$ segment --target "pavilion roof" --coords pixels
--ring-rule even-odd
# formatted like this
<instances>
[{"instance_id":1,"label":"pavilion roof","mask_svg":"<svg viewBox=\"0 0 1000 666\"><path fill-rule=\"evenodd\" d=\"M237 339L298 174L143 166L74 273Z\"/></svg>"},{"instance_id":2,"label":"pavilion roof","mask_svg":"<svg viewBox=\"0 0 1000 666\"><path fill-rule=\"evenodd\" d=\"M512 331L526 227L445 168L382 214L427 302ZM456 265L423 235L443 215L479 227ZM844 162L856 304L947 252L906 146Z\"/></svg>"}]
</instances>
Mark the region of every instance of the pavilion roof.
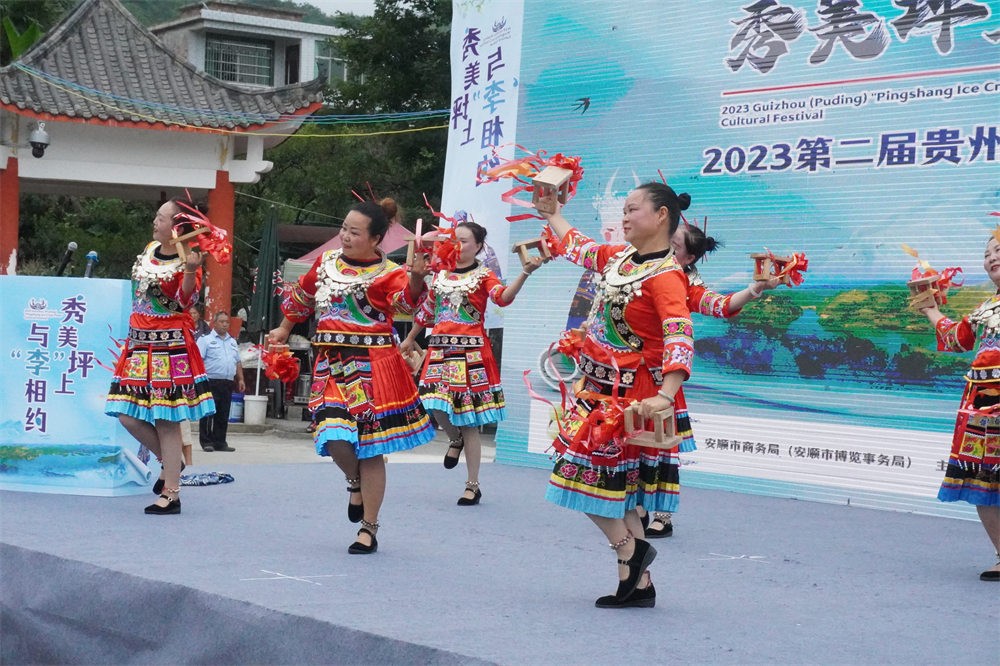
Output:
<instances>
[{"instance_id":1,"label":"pavilion roof","mask_svg":"<svg viewBox=\"0 0 1000 666\"><path fill-rule=\"evenodd\" d=\"M0 69L0 108L48 119L118 124L126 123L161 129L178 126L193 130L252 130L314 112L322 101L322 80L265 89L250 89L232 85L199 71L171 51L115 0L84 0L18 60Z\"/></svg>"}]
</instances>

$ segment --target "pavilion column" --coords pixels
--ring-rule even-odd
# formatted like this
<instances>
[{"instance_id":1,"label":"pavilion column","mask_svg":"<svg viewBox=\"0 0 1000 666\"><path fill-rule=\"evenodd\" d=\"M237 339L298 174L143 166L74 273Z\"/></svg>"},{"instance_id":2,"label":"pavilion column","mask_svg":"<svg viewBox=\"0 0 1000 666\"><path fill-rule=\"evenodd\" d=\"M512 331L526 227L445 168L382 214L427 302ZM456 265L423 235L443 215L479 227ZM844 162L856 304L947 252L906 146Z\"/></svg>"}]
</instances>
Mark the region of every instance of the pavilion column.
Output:
<instances>
[{"instance_id":1,"label":"pavilion column","mask_svg":"<svg viewBox=\"0 0 1000 666\"><path fill-rule=\"evenodd\" d=\"M232 262L220 264L210 257L206 257L205 264L207 270L206 291L206 320L221 310L231 315L232 277ZM229 172L220 170L217 174L216 187L208 193L208 216L214 225L226 231L229 240L234 243L235 190L229 179Z\"/></svg>"},{"instance_id":2,"label":"pavilion column","mask_svg":"<svg viewBox=\"0 0 1000 666\"><path fill-rule=\"evenodd\" d=\"M19 191L18 160L10 156L7 160L6 168L0 169L0 275L15 274L17 263L18 238L19 226Z\"/></svg>"}]
</instances>

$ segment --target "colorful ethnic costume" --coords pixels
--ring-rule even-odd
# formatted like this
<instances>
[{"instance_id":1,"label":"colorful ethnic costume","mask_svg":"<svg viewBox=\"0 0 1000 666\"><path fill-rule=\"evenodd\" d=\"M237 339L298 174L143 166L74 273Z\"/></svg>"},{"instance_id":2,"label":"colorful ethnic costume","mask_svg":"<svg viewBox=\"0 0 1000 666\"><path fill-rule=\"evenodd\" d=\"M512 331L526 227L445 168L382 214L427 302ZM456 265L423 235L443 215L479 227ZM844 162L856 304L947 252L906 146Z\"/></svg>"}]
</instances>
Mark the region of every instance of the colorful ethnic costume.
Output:
<instances>
[{"instance_id":1,"label":"colorful ethnic costume","mask_svg":"<svg viewBox=\"0 0 1000 666\"><path fill-rule=\"evenodd\" d=\"M433 278L429 295L414 320L432 331L428 336L426 356L420 379L420 394L425 408L439 410L446 413L450 422L459 427L473 427L501 421L506 417L505 403L498 370L484 327L484 318L488 300L503 308L508 304L502 297L505 286L488 267L477 262L470 267L453 271L439 271Z\"/></svg>"},{"instance_id":2,"label":"colorful ethnic costume","mask_svg":"<svg viewBox=\"0 0 1000 666\"><path fill-rule=\"evenodd\" d=\"M154 424L156 420L174 421L197 420L216 412L202 360L194 339L192 318L186 310L196 302L201 280L201 269L196 270L193 294L185 299L181 289L185 264L177 255L167 256L159 254L160 242L153 241L137 258L132 271L133 298L128 337L121 350L105 406L105 413L114 416L123 414Z\"/></svg>"},{"instance_id":3,"label":"colorful ethnic costume","mask_svg":"<svg viewBox=\"0 0 1000 666\"><path fill-rule=\"evenodd\" d=\"M315 311L318 320L313 341L315 356L309 406L316 422L315 443L318 455L328 456L327 441L346 441L354 444L358 458L363 459L416 447L432 440L434 429L421 403L409 369L399 351L394 337L393 318L395 313L412 314L418 306L409 295L409 279L406 271L389 260L381 252L379 260L365 264L353 262L342 256L339 249L321 255L306 274L286 290L281 307L286 318L293 322L306 321Z\"/></svg>"},{"instance_id":4,"label":"colorful ethnic costume","mask_svg":"<svg viewBox=\"0 0 1000 666\"><path fill-rule=\"evenodd\" d=\"M963 501L982 506L1000 506L1000 293L982 304L970 314L957 323L945 316L936 325L938 349L942 351L966 352L979 344L972 365L966 376L966 384L957 418L948 465L938 496L941 501Z\"/></svg>"},{"instance_id":5,"label":"colorful ethnic costume","mask_svg":"<svg viewBox=\"0 0 1000 666\"><path fill-rule=\"evenodd\" d=\"M580 436L588 427L588 418L601 404L617 403L622 406L657 394L665 373L680 371L689 376L693 355L693 334L687 302L688 280L669 250L640 257L630 245L601 245L574 229L564 238L569 261L601 273L578 360L583 377L576 386L576 403L560 420L560 434L553 445L559 455L546 492L547 500L573 510L614 518L622 518L626 512L641 504L647 511L672 512L676 510L679 486L677 450L666 451L639 447L620 441ZM691 430L681 390L675 396L675 425L677 433L690 440ZM612 395L617 384L618 396Z\"/></svg>"}]
</instances>

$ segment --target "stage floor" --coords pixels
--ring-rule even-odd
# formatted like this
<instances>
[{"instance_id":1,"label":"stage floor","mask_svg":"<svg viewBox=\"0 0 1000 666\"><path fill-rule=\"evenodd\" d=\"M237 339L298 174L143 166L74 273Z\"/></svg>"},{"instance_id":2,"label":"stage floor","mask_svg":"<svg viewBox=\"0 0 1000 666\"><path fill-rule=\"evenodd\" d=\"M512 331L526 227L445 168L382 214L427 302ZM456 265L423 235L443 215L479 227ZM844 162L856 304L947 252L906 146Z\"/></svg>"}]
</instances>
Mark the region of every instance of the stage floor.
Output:
<instances>
[{"instance_id":1,"label":"stage floor","mask_svg":"<svg viewBox=\"0 0 1000 666\"><path fill-rule=\"evenodd\" d=\"M348 555L357 528L346 520L344 479L330 463L240 464L210 453L208 469L232 473L234 484L183 488L183 515L160 517L141 513L154 496L107 498L0 492L3 663L472 663L529 664L686 663L711 664L848 664L995 663L1000 650L1000 584L980 582L977 575L994 561L983 529L975 522L685 488L673 537L653 541L660 554L651 569L658 594L656 609L600 610L592 601L616 589L614 561L600 533L584 516L544 502L546 471L487 464L482 473L483 502L475 508L454 505L464 483L464 465L450 471L435 463L391 461L377 555Z\"/></svg>"}]
</instances>

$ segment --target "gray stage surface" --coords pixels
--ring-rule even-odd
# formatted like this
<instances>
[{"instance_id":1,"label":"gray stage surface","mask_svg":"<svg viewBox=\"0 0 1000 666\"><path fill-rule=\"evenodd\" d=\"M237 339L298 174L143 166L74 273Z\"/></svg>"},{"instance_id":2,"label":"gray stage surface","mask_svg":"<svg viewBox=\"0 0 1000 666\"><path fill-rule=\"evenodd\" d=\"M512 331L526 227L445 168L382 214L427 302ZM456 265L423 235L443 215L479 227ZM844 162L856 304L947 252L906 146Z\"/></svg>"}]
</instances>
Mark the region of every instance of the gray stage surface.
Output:
<instances>
[{"instance_id":1,"label":"gray stage surface","mask_svg":"<svg viewBox=\"0 0 1000 666\"><path fill-rule=\"evenodd\" d=\"M238 465L217 457L210 468L234 474L235 484L183 489L183 516L145 516L141 511L153 496L106 498L0 492L2 575L2 658L4 663L306 663L695 664L997 664L1000 651L1000 585L978 581L978 573L994 561L984 531L974 522L686 488L673 537L654 542L660 553L652 568L658 595L656 609L599 610L592 600L616 589L613 557L596 528L583 516L544 502L545 471L488 464L484 467L482 506L455 507L465 468L448 471L437 464L389 463L389 487L376 556L354 556L345 552L356 531L346 520L344 482L332 464Z\"/></svg>"}]
</instances>

